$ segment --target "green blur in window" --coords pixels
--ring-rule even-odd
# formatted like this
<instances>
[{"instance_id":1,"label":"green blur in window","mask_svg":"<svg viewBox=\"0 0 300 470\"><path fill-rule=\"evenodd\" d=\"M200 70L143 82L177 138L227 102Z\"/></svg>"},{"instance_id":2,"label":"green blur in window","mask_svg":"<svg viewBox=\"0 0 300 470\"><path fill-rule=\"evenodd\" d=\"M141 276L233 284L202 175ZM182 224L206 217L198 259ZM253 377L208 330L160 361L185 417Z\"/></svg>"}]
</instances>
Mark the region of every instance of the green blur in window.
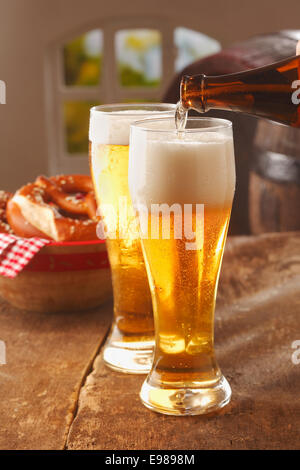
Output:
<instances>
[{"instance_id":1,"label":"green blur in window","mask_svg":"<svg viewBox=\"0 0 300 470\"><path fill-rule=\"evenodd\" d=\"M70 102L65 102L63 106L64 123L65 133L65 147L68 154L88 154L88 138L89 122L90 108L101 103L98 102L93 102L74 101Z\"/></svg>"},{"instance_id":2,"label":"green blur in window","mask_svg":"<svg viewBox=\"0 0 300 470\"><path fill-rule=\"evenodd\" d=\"M102 63L103 41L102 31L98 30L93 30L78 37L65 45L63 49L64 65L64 81L67 86L95 86L99 85L101 78Z\"/></svg>"},{"instance_id":3,"label":"green blur in window","mask_svg":"<svg viewBox=\"0 0 300 470\"><path fill-rule=\"evenodd\" d=\"M121 30L116 33L115 40L115 48L119 82L122 87L157 87L161 83L162 73L162 42L160 32L156 30L146 29L135 29L131 30Z\"/></svg>"}]
</instances>

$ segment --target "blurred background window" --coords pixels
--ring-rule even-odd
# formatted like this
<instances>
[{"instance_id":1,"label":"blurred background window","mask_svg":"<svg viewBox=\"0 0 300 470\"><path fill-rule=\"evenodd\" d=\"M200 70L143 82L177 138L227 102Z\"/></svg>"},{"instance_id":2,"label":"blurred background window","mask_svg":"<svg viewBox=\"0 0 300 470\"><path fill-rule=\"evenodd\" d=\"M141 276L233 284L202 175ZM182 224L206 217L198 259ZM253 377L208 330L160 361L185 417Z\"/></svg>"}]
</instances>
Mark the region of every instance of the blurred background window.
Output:
<instances>
[{"instance_id":1,"label":"blurred background window","mask_svg":"<svg viewBox=\"0 0 300 470\"><path fill-rule=\"evenodd\" d=\"M78 154L82 155L87 153L88 145L88 136L89 118L90 108L100 103L91 101L87 102L81 101L72 101L68 102L64 102L63 110L64 120L65 148L66 152L71 155Z\"/></svg>"},{"instance_id":2,"label":"blurred background window","mask_svg":"<svg viewBox=\"0 0 300 470\"><path fill-rule=\"evenodd\" d=\"M156 87L160 85L162 74L162 41L161 34L158 30L138 29L122 30L117 32L115 38L115 48L119 82L122 87Z\"/></svg>"},{"instance_id":3,"label":"blurred background window","mask_svg":"<svg viewBox=\"0 0 300 470\"><path fill-rule=\"evenodd\" d=\"M176 72L180 71L191 63L206 56L219 52L221 49L221 44L216 40L197 31L182 27L177 27L174 32L174 40L177 50L177 56L175 62L175 68Z\"/></svg>"},{"instance_id":4,"label":"blurred background window","mask_svg":"<svg viewBox=\"0 0 300 470\"><path fill-rule=\"evenodd\" d=\"M102 58L103 52L103 35L101 30L93 30L78 37L65 45L63 50L64 60L64 78L66 86L94 86L99 84L101 79Z\"/></svg>"},{"instance_id":5,"label":"blurred background window","mask_svg":"<svg viewBox=\"0 0 300 470\"><path fill-rule=\"evenodd\" d=\"M91 107L101 103L116 102L142 102L159 101L166 87L172 78L174 73L179 71L192 62L205 56L218 52L221 48L219 42L199 32L183 27L178 27L165 31L162 23L157 23L157 29L147 28L124 28L93 29L68 40L59 51L60 59L60 75L61 79L58 88L58 116L60 140L57 162L57 171L67 171L70 164L68 157L72 157L72 167L78 170L87 168L89 112Z\"/></svg>"},{"instance_id":6,"label":"blurred background window","mask_svg":"<svg viewBox=\"0 0 300 470\"><path fill-rule=\"evenodd\" d=\"M88 139L89 111L91 107L100 104L99 86L101 85L103 56L103 31L96 29L87 32L67 42L63 47L63 91L62 113L63 125L63 143L64 153L70 156L79 155L86 155L88 150ZM94 95L90 100L90 92ZM86 95L84 89L87 89L88 96Z\"/></svg>"}]
</instances>

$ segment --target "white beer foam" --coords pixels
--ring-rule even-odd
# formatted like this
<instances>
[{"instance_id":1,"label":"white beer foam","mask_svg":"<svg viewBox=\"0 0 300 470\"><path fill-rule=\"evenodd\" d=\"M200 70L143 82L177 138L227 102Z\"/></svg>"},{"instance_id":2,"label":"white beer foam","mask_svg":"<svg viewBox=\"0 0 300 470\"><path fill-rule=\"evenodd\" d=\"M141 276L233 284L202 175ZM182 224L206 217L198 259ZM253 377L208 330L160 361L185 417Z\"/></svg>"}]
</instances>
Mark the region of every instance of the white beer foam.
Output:
<instances>
[{"instance_id":1,"label":"white beer foam","mask_svg":"<svg viewBox=\"0 0 300 470\"><path fill-rule=\"evenodd\" d=\"M133 122L151 117L157 116L161 117L170 115L169 111L154 111L138 109L136 110L127 110L108 112L103 112L92 109L91 111L90 118L89 139L92 143L112 145L129 145L130 126ZM175 114L175 108L173 112Z\"/></svg>"},{"instance_id":2,"label":"white beer foam","mask_svg":"<svg viewBox=\"0 0 300 470\"><path fill-rule=\"evenodd\" d=\"M151 204L203 204L213 206L220 206L231 205L235 188L235 171L233 139L225 135L215 132L187 133L180 139L176 137L166 140L162 132L159 140L146 140L141 132L135 132L135 143L130 150L129 177L129 183L131 195L134 205L141 203L145 205L150 209Z\"/></svg>"}]
</instances>

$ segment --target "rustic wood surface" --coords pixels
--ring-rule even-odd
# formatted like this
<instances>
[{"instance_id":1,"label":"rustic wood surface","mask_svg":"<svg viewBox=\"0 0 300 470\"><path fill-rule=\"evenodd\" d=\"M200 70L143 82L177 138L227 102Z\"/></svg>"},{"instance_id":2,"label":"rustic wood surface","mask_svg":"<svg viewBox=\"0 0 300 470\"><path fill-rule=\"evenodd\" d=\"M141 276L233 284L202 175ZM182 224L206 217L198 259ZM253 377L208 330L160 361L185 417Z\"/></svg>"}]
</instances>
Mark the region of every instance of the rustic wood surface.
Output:
<instances>
[{"instance_id":1,"label":"rustic wood surface","mask_svg":"<svg viewBox=\"0 0 300 470\"><path fill-rule=\"evenodd\" d=\"M6 365L0 365L0 449L65 449L68 430L76 412L79 391L89 371L109 328L112 308L109 304L96 310L78 313L60 314L40 314L18 310L3 301L0 305L0 339L6 343Z\"/></svg>"},{"instance_id":2,"label":"rustic wood surface","mask_svg":"<svg viewBox=\"0 0 300 470\"><path fill-rule=\"evenodd\" d=\"M295 449L300 447L300 365L292 363L292 343L300 338L300 233L262 235L258 237L236 237L228 240L223 265L216 312L216 347L218 359L223 372L232 386L233 396L231 404L218 414L207 416L177 418L157 414L146 409L139 401L138 393L144 377L125 375L108 370L102 363L101 346L108 327L111 305L87 314L39 316L19 312L3 304L0 311L0 338L7 342L8 364L0 367L0 448L131 449Z\"/></svg>"}]
</instances>

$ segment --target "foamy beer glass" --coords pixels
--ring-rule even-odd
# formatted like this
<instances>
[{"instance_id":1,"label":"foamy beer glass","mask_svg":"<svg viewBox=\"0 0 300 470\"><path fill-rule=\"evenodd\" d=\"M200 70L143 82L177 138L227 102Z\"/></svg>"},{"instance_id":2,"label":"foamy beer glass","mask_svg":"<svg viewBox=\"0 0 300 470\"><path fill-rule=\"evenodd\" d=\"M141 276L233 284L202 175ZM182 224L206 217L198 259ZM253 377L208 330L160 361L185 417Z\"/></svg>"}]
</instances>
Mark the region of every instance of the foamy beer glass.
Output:
<instances>
[{"instance_id":1,"label":"foamy beer glass","mask_svg":"<svg viewBox=\"0 0 300 470\"><path fill-rule=\"evenodd\" d=\"M111 332L104 349L104 360L111 368L128 373L146 373L150 370L153 354L154 336L153 317L150 291L140 243L138 226L134 214L128 188L128 169L130 124L134 121L155 116L175 116L175 104L143 104L105 105L92 108L90 118L90 165L95 191L103 226L102 233L106 240L112 274L114 303L114 321Z\"/></svg>"},{"instance_id":2,"label":"foamy beer glass","mask_svg":"<svg viewBox=\"0 0 300 470\"><path fill-rule=\"evenodd\" d=\"M176 134L174 119L166 118L134 123L131 128L129 175L129 184L133 205L138 215L143 249L153 302L155 327L155 347L154 360L151 371L143 385L140 396L144 404L152 410L171 415L189 415L206 413L222 407L229 402L231 394L230 386L217 365L214 349L214 315L217 287L220 269L230 216L235 187L235 169L233 139L231 123L227 120L208 118L188 118L186 131Z\"/></svg>"}]
</instances>

